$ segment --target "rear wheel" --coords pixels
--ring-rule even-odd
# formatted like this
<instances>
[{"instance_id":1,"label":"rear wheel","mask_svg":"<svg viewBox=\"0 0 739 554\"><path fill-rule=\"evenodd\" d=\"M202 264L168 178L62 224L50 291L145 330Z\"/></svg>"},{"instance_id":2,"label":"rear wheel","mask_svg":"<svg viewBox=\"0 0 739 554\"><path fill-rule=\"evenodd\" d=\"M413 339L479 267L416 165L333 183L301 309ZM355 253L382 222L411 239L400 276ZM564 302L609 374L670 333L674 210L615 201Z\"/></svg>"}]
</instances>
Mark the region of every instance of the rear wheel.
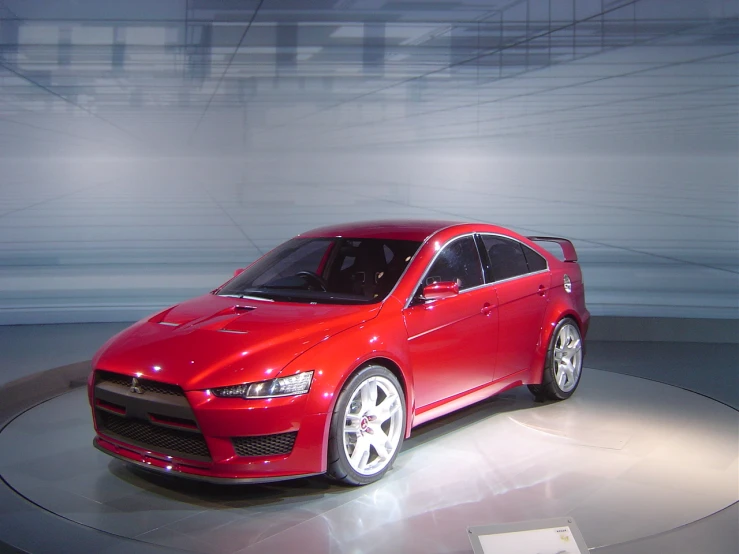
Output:
<instances>
[{"instance_id":1,"label":"rear wheel","mask_svg":"<svg viewBox=\"0 0 739 554\"><path fill-rule=\"evenodd\" d=\"M401 447L405 433L406 410L404 394L396 377L387 368L377 365L372 365L362 369L349 379L339 395L332 417L328 449L328 475L333 479L352 485L365 485L380 479L391 467Z\"/></svg>"},{"instance_id":2,"label":"rear wheel","mask_svg":"<svg viewBox=\"0 0 739 554\"><path fill-rule=\"evenodd\" d=\"M546 361L540 385L529 385L529 389L538 399L561 400L571 397L578 385L581 377L583 359L582 338L578 327L574 320L566 317L557 324L551 338Z\"/></svg>"}]
</instances>

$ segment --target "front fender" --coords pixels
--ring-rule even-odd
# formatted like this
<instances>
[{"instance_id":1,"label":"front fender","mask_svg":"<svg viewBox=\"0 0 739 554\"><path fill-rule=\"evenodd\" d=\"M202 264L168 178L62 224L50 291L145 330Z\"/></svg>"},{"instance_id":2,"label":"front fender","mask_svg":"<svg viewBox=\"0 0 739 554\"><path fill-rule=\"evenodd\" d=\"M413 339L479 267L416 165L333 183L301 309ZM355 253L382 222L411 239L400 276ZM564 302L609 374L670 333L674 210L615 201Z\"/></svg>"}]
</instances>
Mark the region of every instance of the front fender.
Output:
<instances>
[{"instance_id":1,"label":"front fender","mask_svg":"<svg viewBox=\"0 0 739 554\"><path fill-rule=\"evenodd\" d=\"M344 385L355 371L372 360L386 360L400 371L398 377L404 389L407 409L407 430L410 430L414 405L413 386L413 378L408 357L407 332L401 316L401 306L397 300L389 298L376 318L340 332L314 346L299 356L284 368L281 374L288 375L298 372L315 371L305 410L306 415L315 414L331 414ZM330 422L331 418L327 416L323 444L327 444Z\"/></svg>"}]
</instances>

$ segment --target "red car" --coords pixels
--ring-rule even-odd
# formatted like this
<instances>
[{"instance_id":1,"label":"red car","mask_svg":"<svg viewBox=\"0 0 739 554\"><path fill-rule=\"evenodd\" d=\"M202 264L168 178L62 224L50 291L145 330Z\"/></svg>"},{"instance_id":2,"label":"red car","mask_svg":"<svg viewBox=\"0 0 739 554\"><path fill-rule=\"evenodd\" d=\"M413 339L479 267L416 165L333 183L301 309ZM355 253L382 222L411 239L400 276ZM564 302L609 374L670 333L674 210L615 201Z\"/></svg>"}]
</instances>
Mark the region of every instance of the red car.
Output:
<instances>
[{"instance_id":1,"label":"red car","mask_svg":"<svg viewBox=\"0 0 739 554\"><path fill-rule=\"evenodd\" d=\"M589 321L580 269L573 244L562 238L522 236L498 226L440 221L376 221L326 227L307 232L275 248L219 288L140 321L108 341L94 357L88 392L96 430L95 447L108 454L147 468L218 482L273 481L323 473L348 484L361 485L378 480L391 466L411 428L515 386L527 385L536 396L557 400L572 396L581 377L583 344ZM563 256L555 256L539 245L544 241L560 245Z\"/></svg>"}]
</instances>

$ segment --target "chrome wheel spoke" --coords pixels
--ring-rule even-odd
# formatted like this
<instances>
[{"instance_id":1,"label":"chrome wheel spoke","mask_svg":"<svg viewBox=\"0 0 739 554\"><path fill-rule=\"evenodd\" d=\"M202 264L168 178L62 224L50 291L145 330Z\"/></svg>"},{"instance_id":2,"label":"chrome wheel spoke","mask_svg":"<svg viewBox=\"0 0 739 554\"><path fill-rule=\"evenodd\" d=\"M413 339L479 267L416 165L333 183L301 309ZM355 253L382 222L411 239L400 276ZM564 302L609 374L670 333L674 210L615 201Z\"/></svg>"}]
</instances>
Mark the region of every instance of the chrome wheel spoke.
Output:
<instances>
[{"instance_id":1,"label":"chrome wheel spoke","mask_svg":"<svg viewBox=\"0 0 739 554\"><path fill-rule=\"evenodd\" d=\"M567 378L567 376L562 366L560 366L560 370L558 375L557 378L558 385L559 385L561 389L564 389L566 384Z\"/></svg>"},{"instance_id":2,"label":"chrome wheel spoke","mask_svg":"<svg viewBox=\"0 0 739 554\"><path fill-rule=\"evenodd\" d=\"M383 423L389 419L401 409L399 398L397 394L391 394L386 397L375 409L371 411L371 415L375 416L377 423Z\"/></svg>"},{"instance_id":3,"label":"chrome wheel spoke","mask_svg":"<svg viewBox=\"0 0 739 554\"><path fill-rule=\"evenodd\" d=\"M368 380L361 388L360 391L361 395L362 411L366 412L372 409L376 406L377 398L378 394L376 381L372 380Z\"/></svg>"},{"instance_id":4,"label":"chrome wheel spoke","mask_svg":"<svg viewBox=\"0 0 739 554\"><path fill-rule=\"evenodd\" d=\"M351 414L346 414L346 420L344 429L345 433L351 433L356 434L361 430L360 426L361 418L359 415Z\"/></svg>"},{"instance_id":5,"label":"chrome wheel spoke","mask_svg":"<svg viewBox=\"0 0 739 554\"><path fill-rule=\"evenodd\" d=\"M392 446L388 449L389 438L379 426L376 426L373 430L370 441L375 450L382 461L388 460L393 450Z\"/></svg>"},{"instance_id":6,"label":"chrome wheel spoke","mask_svg":"<svg viewBox=\"0 0 739 554\"><path fill-rule=\"evenodd\" d=\"M370 455L370 447L371 445L368 439L363 436L359 436L354 446L354 449L350 457L350 461L355 468L359 471L365 469Z\"/></svg>"},{"instance_id":7,"label":"chrome wheel spoke","mask_svg":"<svg viewBox=\"0 0 739 554\"><path fill-rule=\"evenodd\" d=\"M572 382L574 378L574 368L571 362L568 360L569 361L565 364L563 369L566 377L566 383Z\"/></svg>"},{"instance_id":8,"label":"chrome wheel spoke","mask_svg":"<svg viewBox=\"0 0 739 554\"><path fill-rule=\"evenodd\" d=\"M575 356L581 351L580 347L567 347L561 349L555 353L559 359L569 359Z\"/></svg>"}]
</instances>

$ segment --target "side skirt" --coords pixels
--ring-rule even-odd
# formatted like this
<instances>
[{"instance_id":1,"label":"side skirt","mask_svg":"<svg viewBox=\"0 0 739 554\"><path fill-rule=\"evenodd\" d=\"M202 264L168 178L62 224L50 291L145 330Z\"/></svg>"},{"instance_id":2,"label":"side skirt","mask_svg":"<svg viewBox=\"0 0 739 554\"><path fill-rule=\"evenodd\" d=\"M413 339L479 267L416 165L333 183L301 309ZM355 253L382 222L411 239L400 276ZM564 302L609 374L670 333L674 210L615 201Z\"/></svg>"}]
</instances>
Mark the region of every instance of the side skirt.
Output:
<instances>
[{"instance_id":1,"label":"side skirt","mask_svg":"<svg viewBox=\"0 0 739 554\"><path fill-rule=\"evenodd\" d=\"M492 382L442 400L416 410L411 427L417 426L465 407L515 387L520 386L529 381L530 369L525 369Z\"/></svg>"}]
</instances>

